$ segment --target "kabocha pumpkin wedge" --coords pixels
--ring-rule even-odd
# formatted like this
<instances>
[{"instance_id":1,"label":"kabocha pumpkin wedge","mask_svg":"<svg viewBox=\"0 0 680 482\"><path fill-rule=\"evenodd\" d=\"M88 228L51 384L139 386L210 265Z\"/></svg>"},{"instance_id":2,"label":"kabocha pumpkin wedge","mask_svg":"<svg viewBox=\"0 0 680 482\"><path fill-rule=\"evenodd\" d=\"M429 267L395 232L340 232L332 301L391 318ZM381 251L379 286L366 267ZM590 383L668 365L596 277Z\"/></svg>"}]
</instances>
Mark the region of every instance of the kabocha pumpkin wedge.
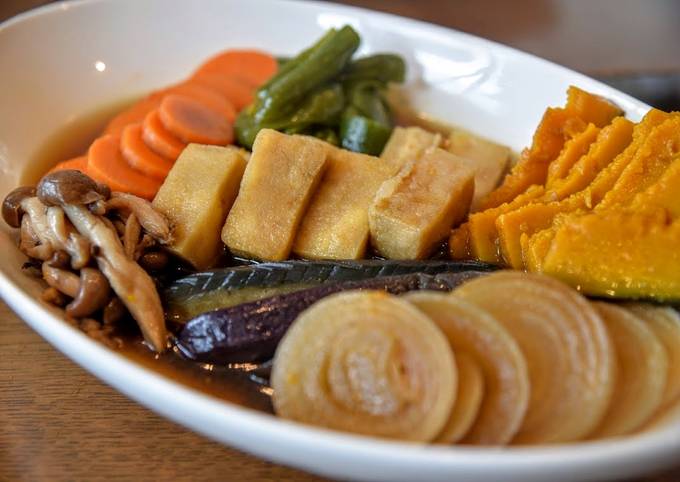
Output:
<instances>
[{"instance_id":1,"label":"kabocha pumpkin wedge","mask_svg":"<svg viewBox=\"0 0 680 482\"><path fill-rule=\"evenodd\" d=\"M512 211L542 198L545 193L544 187L536 185L530 187L527 191L513 199L512 201L505 203L498 207L471 214L466 224L469 234L469 250L475 258L485 262L498 264L502 261L498 239L498 233L496 229L496 219L503 213Z\"/></svg>"},{"instance_id":2,"label":"kabocha pumpkin wedge","mask_svg":"<svg viewBox=\"0 0 680 482\"><path fill-rule=\"evenodd\" d=\"M469 210L474 188L474 174L455 156L441 149L434 149L425 153L420 159L407 163L397 175L383 183L379 189L369 209L369 222L372 246L382 255L391 259L421 259L430 255L441 241L445 240L452 227L461 222Z\"/></svg>"},{"instance_id":3,"label":"kabocha pumpkin wedge","mask_svg":"<svg viewBox=\"0 0 680 482\"><path fill-rule=\"evenodd\" d=\"M495 223L499 238L499 242L502 258L505 264L515 269L521 269L525 267L524 256L520 240L523 234L530 236L536 232L550 227L556 213L569 212L586 206L583 198L570 199L562 203L548 202L549 200L559 201L565 198L571 190L585 184L607 165L631 143L632 123L623 118L616 118L612 124L604 128L587 153L581 157L572 169L567 178L554 181L552 189L549 189L541 200L547 202L535 202L498 216Z\"/></svg>"},{"instance_id":4,"label":"kabocha pumpkin wedge","mask_svg":"<svg viewBox=\"0 0 680 482\"><path fill-rule=\"evenodd\" d=\"M600 425L589 437L598 438L618 436L633 432L649 420L662 404L668 369L668 357L661 343L650 328L639 318L629 311L610 303L594 302L594 306L603 319L616 354L616 380L610 405Z\"/></svg>"},{"instance_id":5,"label":"kabocha pumpkin wedge","mask_svg":"<svg viewBox=\"0 0 680 482\"><path fill-rule=\"evenodd\" d=\"M600 422L609 405L613 384L614 354L603 321L587 300L566 285L548 277L504 270L466 283L454 290L453 294L476 305L494 316L517 342L527 362L531 392L528 408L522 426L512 442L521 444L534 443L556 443L578 440L593 431Z\"/></svg>"},{"instance_id":6,"label":"kabocha pumpkin wedge","mask_svg":"<svg viewBox=\"0 0 680 482\"><path fill-rule=\"evenodd\" d=\"M544 199L548 201L553 201L563 199L570 195L586 188L604 168L610 164L632 141L632 136L634 125L631 121L619 116L609 125L603 128L599 133L596 141L590 147L587 153L577 160L565 177L548 182Z\"/></svg>"},{"instance_id":7,"label":"kabocha pumpkin wedge","mask_svg":"<svg viewBox=\"0 0 680 482\"><path fill-rule=\"evenodd\" d=\"M446 338L434 322L406 301L381 292L369 291L350 291L325 298L302 313L288 331L276 351L271 378L274 410L281 417L334 429L375 436L415 441L431 441L440 433L448 419L455 401L457 375L454 354Z\"/></svg>"},{"instance_id":8,"label":"kabocha pumpkin wedge","mask_svg":"<svg viewBox=\"0 0 680 482\"><path fill-rule=\"evenodd\" d=\"M673 115L655 128L636 156L624 170L612 188L602 200L596 209L606 209L613 206L629 203L637 193L654 184L663 174L670 164L680 153L680 116Z\"/></svg>"},{"instance_id":9,"label":"kabocha pumpkin wedge","mask_svg":"<svg viewBox=\"0 0 680 482\"><path fill-rule=\"evenodd\" d=\"M657 209L663 209L671 219L677 219L680 215L680 196L677 195L680 191L680 155L677 155L670 165L657 181L642 192L638 192L633 200L627 208L633 211L645 211Z\"/></svg>"},{"instance_id":10,"label":"kabocha pumpkin wedge","mask_svg":"<svg viewBox=\"0 0 680 482\"><path fill-rule=\"evenodd\" d=\"M495 226L499 236L500 251L506 263L517 270L526 267L525 260L528 256L522 248L521 239L524 234L529 237L544 229L550 229L556 217L589 210L598 204L615 185L621 174L629 165L639 165L641 161L659 140L657 127L670 118L669 114L658 111L651 111L634 129L632 142L600 171L585 189L559 201L531 203L498 217ZM549 193L543 199L556 196L556 192ZM614 144L620 146L623 142L616 138ZM615 149L602 148L606 152L612 153ZM612 137L608 137L603 141L605 146ZM625 129L626 123L619 123L623 129Z\"/></svg>"},{"instance_id":11,"label":"kabocha pumpkin wedge","mask_svg":"<svg viewBox=\"0 0 680 482\"><path fill-rule=\"evenodd\" d=\"M548 165L548 171L545 183L546 188L550 189L553 183L564 178L579 159L587 153L590 147L595 141L600 131L600 129L593 124L588 124L585 130L576 135L565 143L563 148L558 157Z\"/></svg>"},{"instance_id":12,"label":"kabocha pumpkin wedge","mask_svg":"<svg viewBox=\"0 0 680 482\"><path fill-rule=\"evenodd\" d=\"M651 304L650 303L627 303L621 306L630 311L644 321L664 347L668 358L668 370L664 392L661 404L661 409L670 406L680 398L680 316L675 309Z\"/></svg>"},{"instance_id":13,"label":"kabocha pumpkin wedge","mask_svg":"<svg viewBox=\"0 0 680 482\"><path fill-rule=\"evenodd\" d=\"M335 148L329 147L326 170L319 187L310 202L295 239L293 252L304 258L313 259L361 259L365 254L369 237L368 208L381 184L391 176L392 166L383 159Z\"/></svg>"},{"instance_id":14,"label":"kabocha pumpkin wedge","mask_svg":"<svg viewBox=\"0 0 680 482\"><path fill-rule=\"evenodd\" d=\"M447 139L446 150L468 161L469 166L474 170L475 184L475 190L470 211L475 212L483 199L497 186L506 172L510 159L510 152L509 148L470 134L462 130L454 130Z\"/></svg>"},{"instance_id":15,"label":"kabocha pumpkin wedge","mask_svg":"<svg viewBox=\"0 0 680 482\"><path fill-rule=\"evenodd\" d=\"M326 167L327 148L324 142L304 136L289 136L270 129L262 129L257 136L250 159L246 167L238 195L222 229L222 239L232 252L239 255L262 260L282 260L288 257L301 219Z\"/></svg>"},{"instance_id":16,"label":"kabocha pumpkin wedge","mask_svg":"<svg viewBox=\"0 0 680 482\"><path fill-rule=\"evenodd\" d=\"M511 201L516 197L524 192L532 185L541 185L545 184L549 164L559 155L566 141L585 130L587 124L573 113L561 108L548 108L545 113L533 137L532 146L523 152L519 161L505 178L499 187L488 195L480 204L480 210L490 209Z\"/></svg>"},{"instance_id":17,"label":"kabocha pumpkin wedge","mask_svg":"<svg viewBox=\"0 0 680 482\"><path fill-rule=\"evenodd\" d=\"M601 96L591 93L572 85L567 89L567 101L565 109L572 112L580 118L587 122L592 123L599 127L605 127L615 117L623 115L622 109L609 100Z\"/></svg>"},{"instance_id":18,"label":"kabocha pumpkin wedge","mask_svg":"<svg viewBox=\"0 0 680 482\"><path fill-rule=\"evenodd\" d=\"M662 209L651 213L641 213L610 210L565 220L557 229L541 264L542 272L557 278L573 286L577 286L586 294L603 297L637 299L646 298L663 302L680 300L680 250L680 221L669 222L667 215Z\"/></svg>"},{"instance_id":19,"label":"kabocha pumpkin wedge","mask_svg":"<svg viewBox=\"0 0 680 482\"><path fill-rule=\"evenodd\" d=\"M484 379L484 395L477 417L461 442L472 444L499 445L508 443L518 431L524 417L529 399L530 387L526 362L515 339L493 315L481 307L454 296L429 292L419 292L406 295L403 297L432 319L443 332L456 353L461 352L470 357L481 367ZM461 384L461 391L466 388Z\"/></svg>"},{"instance_id":20,"label":"kabocha pumpkin wedge","mask_svg":"<svg viewBox=\"0 0 680 482\"><path fill-rule=\"evenodd\" d=\"M153 201L154 208L165 215L174 227L174 240L168 247L171 251L189 262L197 269L206 269L212 265L222 252L223 245L218 234L237 195L246 163L240 150L234 147L224 147L190 144L178 158Z\"/></svg>"}]
</instances>

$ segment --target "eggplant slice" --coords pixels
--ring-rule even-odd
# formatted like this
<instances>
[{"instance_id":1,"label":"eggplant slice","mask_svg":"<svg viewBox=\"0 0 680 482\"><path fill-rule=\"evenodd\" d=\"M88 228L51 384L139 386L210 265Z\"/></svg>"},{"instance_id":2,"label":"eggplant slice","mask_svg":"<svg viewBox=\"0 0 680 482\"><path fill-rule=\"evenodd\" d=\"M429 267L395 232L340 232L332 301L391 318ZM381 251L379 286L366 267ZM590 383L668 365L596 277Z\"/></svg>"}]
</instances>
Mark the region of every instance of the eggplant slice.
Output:
<instances>
[{"instance_id":1,"label":"eggplant slice","mask_svg":"<svg viewBox=\"0 0 680 482\"><path fill-rule=\"evenodd\" d=\"M450 291L467 280L486 274L490 270L460 270L460 264L456 263L459 269L454 272L448 272L431 275L420 272L416 273L324 284L291 293L277 295L255 301L204 313L189 321L182 330L177 339L177 347L184 356L197 361L216 364L254 362L268 359L272 357L279 342L289 327L301 312L320 299L341 291L360 289L383 290L392 294L399 294L415 290Z\"/></svg>"},{"instance_id":2,"label":"eggplant slice","mask_svg":"<svg viewBox=\"0 0 680 482\"><path fill-rule=\"evenodd\" d=\"M416 273L433 274L448 272L481 271L487 272L497 269L493 266L475 261L448 261L442 260L416 261L366 260L358 261L289 261L254 264L195 273L172 282L162 295L166 305L166 315L169 320L179 323L183 323L207 311L226 308L268 297L302 290L323 284L353 281Z\"/></svg>"}]
</instances>

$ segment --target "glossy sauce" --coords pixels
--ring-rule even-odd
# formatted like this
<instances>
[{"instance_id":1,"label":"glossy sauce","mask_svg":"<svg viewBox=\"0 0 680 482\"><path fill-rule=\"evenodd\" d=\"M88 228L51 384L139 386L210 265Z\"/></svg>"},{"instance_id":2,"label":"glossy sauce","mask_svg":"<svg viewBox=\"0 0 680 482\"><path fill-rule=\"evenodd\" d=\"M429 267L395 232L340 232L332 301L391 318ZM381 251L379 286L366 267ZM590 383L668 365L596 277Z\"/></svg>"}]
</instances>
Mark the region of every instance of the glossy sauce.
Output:
<instances>
[{"instance_id":1,"label":"glossy sauce","mask_svg":"<svg viewBox=\"0 0 680 482\"><path fill-rule=\"evenodd\" d=\"M20 180L21 184L36 184L45 173L59 162L67 160L77 156L84 155L92 142L102 131L111 118L128 106L132 104L133 100L126 100L112 103L84 113L67 122L48 137L38 148L29 161L27 170L23 172Z\"/></svg>"}]
</instances>

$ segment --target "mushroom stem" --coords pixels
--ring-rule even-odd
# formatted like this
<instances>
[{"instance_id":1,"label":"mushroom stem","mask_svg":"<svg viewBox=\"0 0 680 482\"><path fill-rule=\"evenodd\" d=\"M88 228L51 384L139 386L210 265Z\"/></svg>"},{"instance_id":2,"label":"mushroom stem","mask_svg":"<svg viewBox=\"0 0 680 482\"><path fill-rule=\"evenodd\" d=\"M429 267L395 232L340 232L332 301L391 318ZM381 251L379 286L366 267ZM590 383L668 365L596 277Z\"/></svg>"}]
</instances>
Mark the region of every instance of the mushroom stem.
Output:
<instances>
[{"instance_id":1,"label":"mushroom stem","mask_svg":"<svg viewBox=\"0 0 680 482\"><path fill-rule=\"evenodd\" d=\"M72 298L76 297L80 288L80 278L75 274L71 272L51 266L45 261L42 265L42 271L43 277L49 286L54 288Z\"/></svg>"},{"instance_id":2,"label":"mushroom stem","mask_svg":"<svg viewBox=\"0 0 680 482\"><path fill-rule=\"evenodd\" d=\"M123 241L125 252L129 259L135 259L135 254L137 246L138 245L141 233L141 226L135 214L131 213L126 222L123 237Z\"/></svg>"},{"instance_id":3,"label":"mushroom stem","mask_svg":"<svg viewBox=\"0 0 680 482\"><path fill-rule=\"evenodd\" d=\"M154 209L150 202L138 197L127 193L113 192L107 203L107 210L124 210L134 214L145 231L162 244L168 244L171 240L171 231L168 222L164 216Z\"/></svg>"},{"instance_id":4,"label":"mushroom stem","mask_svg":"<svg viewBox=\"0 0 680 482\"><path fill-rule=\"evenodd\" d=\"M72 302L66 306L66 313L75 318L81 318L89 316L105 306L110 296L110 287L108 282L104 275L99 271L93 268L86 268L81 269L78 291Z\"/></svg>"},{"instance_id":5,"label":"mushroom stem","mask_svg":"<svg viewBox=\"0 0 680 482\"><path fill-rule=\"evenodd\" d=\"M46 217L53 236L58 245L54 248L60 248L67 252L71 258L71 265L73 269L81 269L89 263L90 257L90 253L89 244L86 239L76 232L70 224L66 220L63 210L59 207L47 207Z\"/></svg>"},{"instance_id":6,"label":"mushroom stem","mask_svg":"<svg viewBox=\"0 0 680 482\"><path fill-rule=\"evenodd\" d=\"M93 244L99 248L95 258L100 269L109 281L113 289L128 309L140 327L145 339L156 351L161 352L166 349L168 335L165 325L163 312L159 296L153 281L149 276L138 264L127 257L124 249L114 229L110 228L102 219L93 214L83 205L63 205L64 211L77 230Z\"/></svg>"},{"instance_id":7,"label":"mushroom stem","mask_svg":"<svg viewBox=\"0 0 680 482\"><path fill-rule=\"evenodd\" d=\"M27 255L27 256L45 261L51 258L54 252L51 244L40 244L40 241L32 227L30 220L28 216L24 216L21 221L20 240L19 249Z\"/></svg>"}]
</instances>

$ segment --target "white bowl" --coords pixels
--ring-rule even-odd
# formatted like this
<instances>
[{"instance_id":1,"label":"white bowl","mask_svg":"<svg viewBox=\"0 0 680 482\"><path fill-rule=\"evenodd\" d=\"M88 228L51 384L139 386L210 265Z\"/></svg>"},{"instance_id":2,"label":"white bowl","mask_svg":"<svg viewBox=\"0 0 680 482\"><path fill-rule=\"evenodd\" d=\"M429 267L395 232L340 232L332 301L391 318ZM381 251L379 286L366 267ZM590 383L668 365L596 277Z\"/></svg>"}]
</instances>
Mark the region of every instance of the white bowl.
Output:
<instances>
[{"instance_id":1,"label":"white bowl","mask_svg":"<svg viewBox=\"0 0 680 482\"><path fill-rule=\"evenodd\" d=\"M325 3L218 0L101 0L88 2L59 3L16 17L0 26L0 197L16 186L27 167L28 160L52 132L94 108L179 80L210 54L229 47L256 47L282 55L295 53L318 38L326 28L349 23L362 32L362 52L385 51L399 52L409 61L411 98L423 111L519 149L526 145L546 106L563 104L567 86L572 83L615 100L636 121L649 107L588 77L509 48L455 31L389 15ZM496 449L412 445L353 436L291 423L201 394L136 365L83 335L60 320L52 309L37 301L40 285L19 271L24 258L16 248L4 223L0 223L0 295L26 322L62 352L107 383L151 409L206 436L276 462L343 479L407 481L422 480L510 481L599 479L638 475L671 464L680 454L680 424L677 418L658 430L622 439L570 445Z\"/></svg>"}]
</instances>

